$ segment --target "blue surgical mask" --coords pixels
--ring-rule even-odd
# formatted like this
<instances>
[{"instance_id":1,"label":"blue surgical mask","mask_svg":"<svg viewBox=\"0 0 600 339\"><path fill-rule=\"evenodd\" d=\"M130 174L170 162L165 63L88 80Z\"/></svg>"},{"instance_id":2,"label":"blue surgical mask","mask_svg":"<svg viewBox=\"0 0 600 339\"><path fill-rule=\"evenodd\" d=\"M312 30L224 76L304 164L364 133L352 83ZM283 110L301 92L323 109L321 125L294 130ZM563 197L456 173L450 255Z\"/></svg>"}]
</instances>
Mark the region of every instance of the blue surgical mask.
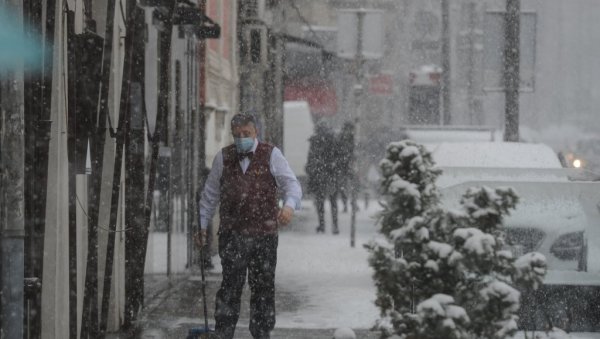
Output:
<instances>
[{"instance_id":1,"label":"blue surgical mask","mask_svg":"<svg viewBox=\"0 0 600 339\"><path fill-rule=\"evenodd\" d=\"M236 146L236 148L239 153L243 153L251 151L252 148L254 144L254 138L247 137L245 138L234 138L234 142Z\"/></svg>"}]
</instances>

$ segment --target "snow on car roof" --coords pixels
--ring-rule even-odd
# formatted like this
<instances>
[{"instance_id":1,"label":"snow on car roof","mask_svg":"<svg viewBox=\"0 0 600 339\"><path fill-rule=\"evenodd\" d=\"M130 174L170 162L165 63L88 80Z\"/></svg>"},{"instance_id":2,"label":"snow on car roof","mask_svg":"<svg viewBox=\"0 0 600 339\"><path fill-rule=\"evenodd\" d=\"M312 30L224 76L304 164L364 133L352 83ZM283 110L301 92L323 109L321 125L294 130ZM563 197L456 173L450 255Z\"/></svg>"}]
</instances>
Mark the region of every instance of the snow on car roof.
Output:
<instances>
[{"instance_id":1,"label":"snow on car roof","mask_svg":"<svg viewBox=\"0 0 600 339\"><path fill-rule=\"evenodd\" d=\"M547 232L571 232L585 229L588 222L586 214L590 220L598 218L598 212L595 208L583 205L583 201L600 201L600 193L598 193L598 183L545 182L529 181L515 181L511 182L501 181L470 181L442 189L443 204L454 209L459 207L461 196L471 187L488 187L492 188L511 187L520 198L516 208L506 218L508 226L517 227L525 226L543 229Z\"/></svg>"},{"instance_id":2,"label":"snow on car roof","mask_svg":"<svg viewBox=\"0 0 600 339\"><path fill-rule=\"evenodd\" d=\"M489 129L473 129L469 130L457 129L436 129L416 128L414 127L408 128L404 131L409 139L413 140L420 143L456 142L489 142L495 140L496 137L493 130Z\"/></svg>"},{"instance_id":3,"label":"snow on car roof","mask_svg":"<svg viewBox=\"0 0 600 339\"><path fill-rule=\"evenodd\" d=\"M544 168L548 169L557 168L563 168L555 152L548 146L544 144L519 143L515 142L443 142L434 144L424 144L431 151L437 167L449 167L522 168Z\"/></svg>"}]
</instances>

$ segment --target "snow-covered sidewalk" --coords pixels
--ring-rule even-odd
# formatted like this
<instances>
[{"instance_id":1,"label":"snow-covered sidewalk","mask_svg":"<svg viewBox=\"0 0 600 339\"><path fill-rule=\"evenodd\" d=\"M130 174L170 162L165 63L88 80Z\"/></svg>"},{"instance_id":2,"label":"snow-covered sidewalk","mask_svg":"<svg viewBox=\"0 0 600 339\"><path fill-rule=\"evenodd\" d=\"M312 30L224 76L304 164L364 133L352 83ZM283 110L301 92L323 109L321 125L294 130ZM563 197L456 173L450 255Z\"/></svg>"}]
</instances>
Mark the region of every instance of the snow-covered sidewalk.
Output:
<instances>
[{"instance_id":1,"label":"snow-covered sidewalk","mask_svg":"<svg viewBox=\"0 0 600 339\"><path fill-rule=\"evenodd\" d=\"M375 216L381 207L373 201L366 210L362 201L356 219L356 232L355 247L350 247L350 211L342 213L342 204L339 202L339 234L335 235L331 234L331 217L329 203L326 204L326 233L316 233L317 215L313 202L305 199L302 203L302 209L296 213L294 222L280 233L276 278L277 286L303 296L304 305L293 313L277 313L277 326L287 328L331 328L346 327L366 329L372 327L379 313L373 302L375 298L375 288L372 278L372 271L367 262L368 253L362 245L377 235L375 224Z\"/></svg>"}]
</instances>

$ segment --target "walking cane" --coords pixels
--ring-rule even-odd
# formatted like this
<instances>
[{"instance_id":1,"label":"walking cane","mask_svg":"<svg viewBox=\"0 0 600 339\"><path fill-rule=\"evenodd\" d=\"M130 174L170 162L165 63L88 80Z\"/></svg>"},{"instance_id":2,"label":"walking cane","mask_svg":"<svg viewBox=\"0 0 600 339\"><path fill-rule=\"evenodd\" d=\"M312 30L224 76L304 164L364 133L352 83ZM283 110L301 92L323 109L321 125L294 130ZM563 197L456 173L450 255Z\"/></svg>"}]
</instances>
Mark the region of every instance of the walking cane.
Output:
<instances>
[{"instance_id":1,"label":"walking cane","mask_svg":"<svg viewBox=\"0 0 600 339\"><path fill-rule=\"evenodd\" d=\"M199 327L191 328L188 332L187 339L210 339L210 334L215 331L211 330L208 324L208 317L206 295L205 287L206 287L205 273L204 252L204 245L202 242L202 236L200 234L200 258L201 280L201 291L203 304L204 322L204 327Z\"/></svg>"}]
</instances>

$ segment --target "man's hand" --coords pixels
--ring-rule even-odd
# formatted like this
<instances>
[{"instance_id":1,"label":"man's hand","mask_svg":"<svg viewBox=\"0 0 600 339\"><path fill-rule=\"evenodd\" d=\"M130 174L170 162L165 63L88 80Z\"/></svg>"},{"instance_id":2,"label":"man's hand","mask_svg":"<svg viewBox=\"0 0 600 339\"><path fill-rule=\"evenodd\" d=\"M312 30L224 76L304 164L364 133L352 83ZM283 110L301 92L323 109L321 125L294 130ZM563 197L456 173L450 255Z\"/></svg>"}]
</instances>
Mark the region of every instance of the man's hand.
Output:
<instances>
[{"instance_id":1,"label":"man's hand","mask_svg":"<svg viewBox=\"0 0 600 339\"><path fill-rule=\"evenodd\" d=\"M194 241L196 245L196 246L201 247L205 245L207 240L207 233L206 229L201 229L201 230L195 233L194 236Z\"/></svg>"},{"instance_id":2,"label":"man's hand","mask_svg":"<svg viewBox=\"0 0 600 339\"><path fill-rule=\"evenodd\" d=\"M288 206L284 206L280 211L278 215L278 220L279 224L283 225L287 225L292 219L294 212L292 208Z\"/></svg>"}]
</instances>

